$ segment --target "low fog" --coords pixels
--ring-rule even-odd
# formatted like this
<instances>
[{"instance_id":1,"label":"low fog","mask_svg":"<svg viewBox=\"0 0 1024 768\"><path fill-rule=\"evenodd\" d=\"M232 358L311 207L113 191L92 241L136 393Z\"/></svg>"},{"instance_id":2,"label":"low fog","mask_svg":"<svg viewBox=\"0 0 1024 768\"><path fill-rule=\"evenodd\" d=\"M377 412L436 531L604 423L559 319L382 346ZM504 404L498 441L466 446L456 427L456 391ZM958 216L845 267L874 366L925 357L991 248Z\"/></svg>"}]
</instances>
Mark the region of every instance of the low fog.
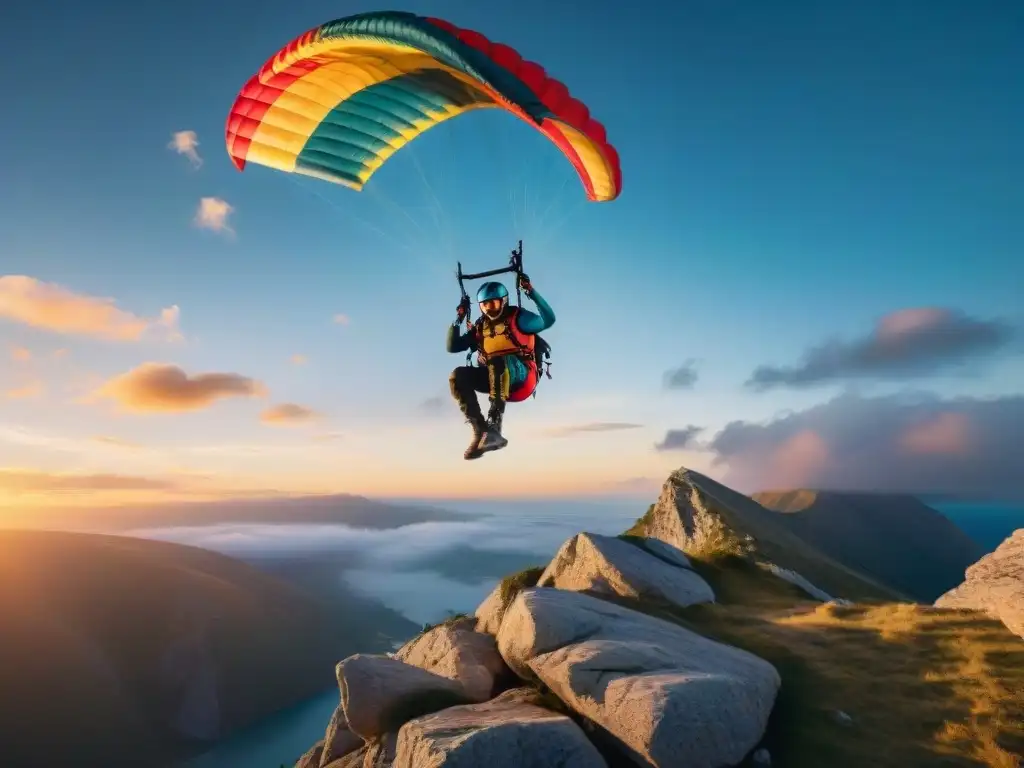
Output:
<instances>
[{"instance_id":1,"label":"low fog","mask_svg":"<svg viewBox=\"0 0 1024 768\"><path fill-rule=\"evenodd\" d=\"M476 519L463 522L444 521L417 523L387 530L358 528L342 525L241 524L135 529L126 534L201 547L257 564L269 561L306 561L337 566L338 588L346 586L363 596L375 598L419 624L437 621L451 612L471 612L504 574L547 561L564 541L582 530L610 534L622 533L647 507L630 501L597 502L493 503L483 509L475 502Z\"/></svg>"}]
</instances>

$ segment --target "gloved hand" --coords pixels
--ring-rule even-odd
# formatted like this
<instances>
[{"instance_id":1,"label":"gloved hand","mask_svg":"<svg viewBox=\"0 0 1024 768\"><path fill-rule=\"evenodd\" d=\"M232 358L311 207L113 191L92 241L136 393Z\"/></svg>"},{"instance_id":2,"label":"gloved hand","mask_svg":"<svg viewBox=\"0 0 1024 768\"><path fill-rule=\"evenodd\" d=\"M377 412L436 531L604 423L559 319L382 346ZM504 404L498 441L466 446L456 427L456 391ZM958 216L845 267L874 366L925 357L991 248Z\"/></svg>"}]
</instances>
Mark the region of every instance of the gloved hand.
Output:
<instances>
[{"instance_id":1,"label":"gloved hand","mask_svg":"<svg viewBox=\"0 0 1024 768\"><path fill-rule=\"evenodd\" d=\"M532 294L533 290L533 287L528 276L526 274L520 273L518 279L519 287L528 295Z\"/></svg>"},{"instance_id":2,"label":"gloved hand","mask_svg":"<svg viewBox=\"0 0 1024 768\"><path fill-rule=\"evenodd\" d=\"M457 321L460 322L466 318L470 310L470 303L468 298L464 297L460 302L456 309Z\"/></svg>"}]
</instances>

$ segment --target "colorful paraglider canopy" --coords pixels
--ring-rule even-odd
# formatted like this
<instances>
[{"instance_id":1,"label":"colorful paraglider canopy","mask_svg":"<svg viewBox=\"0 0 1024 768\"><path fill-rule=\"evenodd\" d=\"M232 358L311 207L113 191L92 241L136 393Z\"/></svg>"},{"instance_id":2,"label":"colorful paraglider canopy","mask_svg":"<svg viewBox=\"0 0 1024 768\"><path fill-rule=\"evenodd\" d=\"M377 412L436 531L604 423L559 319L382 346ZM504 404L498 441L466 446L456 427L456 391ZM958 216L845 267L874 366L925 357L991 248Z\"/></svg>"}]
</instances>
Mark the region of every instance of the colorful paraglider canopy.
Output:
<instances>
[{"instance_id":1,"label":"colorful paraglider canopy","mask_svg":"<svg viewBox=\"0 0 1024 768\"><path fill-rule=\"evenodd\" d=\"M432 126L473 109L500 107L531 124L558 146L577 171L590 201L610 201L620 195L621 175L618 154L607 141L604 127L590 116L588 108L570 95L565 85L549 77L541 65L525 60L513 49L439 19L392 11L362 14L333 21L306 32L273 55L243 87L230 112L226 126L227 150L239 171L249 162L327 180L360 190L376 170L397 150Z\"/></svg>"}]
</instances>

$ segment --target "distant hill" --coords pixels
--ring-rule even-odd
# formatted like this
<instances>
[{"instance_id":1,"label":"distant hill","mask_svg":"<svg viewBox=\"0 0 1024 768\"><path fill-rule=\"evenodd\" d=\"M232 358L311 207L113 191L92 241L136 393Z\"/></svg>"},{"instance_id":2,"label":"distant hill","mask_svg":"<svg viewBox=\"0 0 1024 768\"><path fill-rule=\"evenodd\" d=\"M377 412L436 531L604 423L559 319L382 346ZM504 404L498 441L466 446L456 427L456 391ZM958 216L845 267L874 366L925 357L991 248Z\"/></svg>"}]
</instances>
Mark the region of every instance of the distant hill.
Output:
<instances>
[{"instance_id":1,"label":"distant hill","mask_svg":"<svg viewBox=\"0 0 1024 768\"><path fill-rule=\"evenodd\" d=\"M342 613L249 565L209 551L181 545L109 535L38 531L0 531L0 712L0 764L28 768L57 765L140 766L138 755L146 755L146 768L168 765L173 758L196 753L227 733L331 686L336 661L352 652L390 650L393 639L378 630L379 615L357 612L360 602L350 601L351 610ZM400 640L416 631L412 624L397 617L388 627Z\"/></svg>"},{"instance_id":2,"label":"distant hill","mask_svg":"<svg viewBox=\"0 0 1024 768\"><path fill-rule=\"evenodd\" d=\"M983 552L979 545L946 517L912 495L796 489L783 491L767 491L754 494L752 498L766 508L783 513L782 518L790 530L839 562L865 573L921 602L932 603L937 597L961 582L965 570L982 556Z\"/></svg>"},{"instance_id":3,"label":"distant hill","mask_svg":"<svg viewBox=\"0 0 1024 768\"><path fill-rule=\"evenodd\" d=\"M34 517L46 521L36 526L30 519L7 520L7 525L20 528L45 528L89 532L108 532L150 527L195 526L238 523L287 524L340 524L373 529L387 529L427 521L456 521L469 519L469 515L436 508L405 506L375 501L361 496L339 494L337 495L224 500L209 502L177 503L114 507L47 509ZM4 515L0 511L0 529L6 525Z\"/></svg>"}]
</instances>

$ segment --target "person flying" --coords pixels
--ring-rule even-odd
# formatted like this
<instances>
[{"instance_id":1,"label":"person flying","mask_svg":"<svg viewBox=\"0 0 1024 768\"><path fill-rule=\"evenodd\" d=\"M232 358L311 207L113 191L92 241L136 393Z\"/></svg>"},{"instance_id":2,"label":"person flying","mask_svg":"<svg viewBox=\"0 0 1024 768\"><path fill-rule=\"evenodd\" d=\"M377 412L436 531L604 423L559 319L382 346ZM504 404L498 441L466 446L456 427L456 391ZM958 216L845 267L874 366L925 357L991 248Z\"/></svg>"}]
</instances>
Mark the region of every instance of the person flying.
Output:
<instances>
[{"instance_id":1,"label":"person flying","mask_svg":"<svg viewBox=\"0 0 1024 768\"><path fill-rule=\"evenodd\" d=\"M519 274L519 288L536 304L539 314L509 304L509 292L501 282L485 282L476 293L482 316L463 334L459 327L469 311L468 298L459 304L456 321L448 327L446 348L449 353L476 352L479 366L467 365L456 367L449 377L450 390L472 430L471 442L464 455L467 460L479 458L483 453L503 448L509 443L501 433L506 402L518 402L530 396L537 385L539 376L536 356L537 334L551 327L556 319L552 308L534 288L526 275ZM490 405L487 419L483 416L477 396L478 392L488 394Z\"/></svg>"}]
</instances>

